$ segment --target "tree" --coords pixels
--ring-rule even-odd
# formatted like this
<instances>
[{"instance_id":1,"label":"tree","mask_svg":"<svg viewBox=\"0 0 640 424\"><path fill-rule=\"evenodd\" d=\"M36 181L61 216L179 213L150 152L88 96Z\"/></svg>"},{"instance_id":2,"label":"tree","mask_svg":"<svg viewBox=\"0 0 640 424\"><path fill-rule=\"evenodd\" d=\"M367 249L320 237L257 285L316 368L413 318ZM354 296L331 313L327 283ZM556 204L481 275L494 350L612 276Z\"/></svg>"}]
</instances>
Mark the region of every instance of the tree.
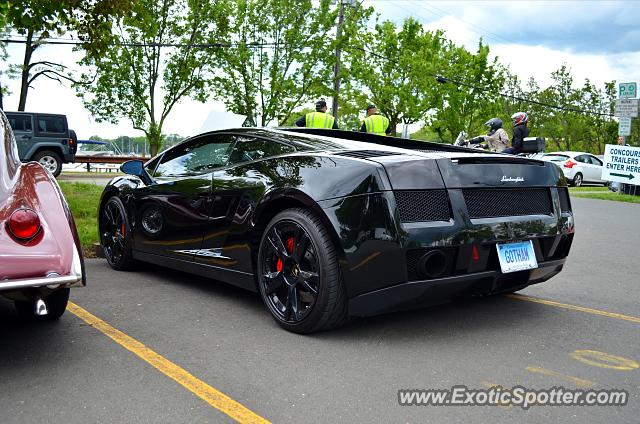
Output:
<instances>
[{"instance_id":1,"label":"tree","mask_svg":"<svg viewBox=\"0 0 640 424\"><path fill-rule=\"evenodd\" d=\"M19 77L21 81L18 110L23 111L26 106L28 92L35 80L44 77L61 82L61 79L73 82L75 80L69 74L66 66L54 60L41 59L34 61L34 53L52 36L60 36L71 30L76 32L89 54L101 54L108 44L112 16L120 16L128 11L132 0L12 0L0 8L0 23L4 23L8 29L16 32L25 38L23 59L21 65L11 65L9 74L11 78Z\"/></svg>"},{"instance_id":2,"label":"tree","mask_svg":"<svg viewBox=\"0 0 640 424\"><path fill-rule=\"evenodd\" d=\"M376 25L375 29L357 40L352 40L347 62L345 67L353 78L353 82L347 86L356 102L363 106L369 102L374 103L383 115L389 118L392 133L396 132L397 123L411 124L424 119L428 111L440 105L436 80L433 76L442 65L445 40L441 31L429 32L424 30L422 24L410 17L404 21L402 28L398 30L393 22L385 21Z\"/></svg>"},{"instance_id":3,"label":"tree","mask_svg":"<svg viewBox=\"0 0 640 424\"><path fill-rule=\"evenodd\" d=\"M149 143L151 155L156 155L161 144L163 124L176 104L183 98L190 96L200 101L205 101L209 94L206 85L207 80L216 65L221 49L218 42L226 36L227 26L228 2L224 0L142 0L135 2L131 15L116 21L113 45L101 56L87 56L82 64L90 65L95 75L95 84L75 85L85 105L98 120L116 123L123 118L130 119L134 128L144 132ZM90 73L83 76L85 82L94 78Z\"/></svg>"},{"instance_id":4,"label":"tree","mask_svg":"<svg viewBox=\"0 0 640 424\"><path fill-rule=\"evenodd\" d=\"M288 120L293 110L301 106L329 80L335 42L330 35L337 12L331 9L329 0L322 0L318 3L311 0L239 0L234 2L229 18L232 47L221 52L222 70L213 81L214 91L224 102L229 111L247 116L247 124L265 126L275 119L281 124Z\"/></svg>"},{"instance_id":5,"label":"tree","mask_svg":"<svg viewBox=\"0 0 640 424\"><path fill-rule=\"evenodd\" d=\"M579 112L582 93L573 87L573 79L570 69L564 64L557 70L552 72L551 76L553 84L540 92L539 99L542 103L553 105L556 107L544 107L539 112L539 118L541 122L539 135L543 136L552 142L560 150L571 150L579 147L574 145L585 136L586 126L583 121L584 115Z\"/></svg>"},{"instance_id":6,"label":"tree","mask_svg":"<svg viewBox=\"0 0 640 424\"><path fill-rule=\"evenodd\" d=\"M498 114L500 110L500 94L503 88L505 79L505 68L500 65L497 56L493 61L489 61L489 47L480 41L477 52L474 54L461 47L448 42L445 54L446 69L442 69L442 74L451 77L447 79L447 83L440 85L441 106L426 120L432 130L437 133L440 139L450 143L454 141L460 131L465 131L471 134L477 134L485 131L484 122Z\"/></svg>"}]
</instances>

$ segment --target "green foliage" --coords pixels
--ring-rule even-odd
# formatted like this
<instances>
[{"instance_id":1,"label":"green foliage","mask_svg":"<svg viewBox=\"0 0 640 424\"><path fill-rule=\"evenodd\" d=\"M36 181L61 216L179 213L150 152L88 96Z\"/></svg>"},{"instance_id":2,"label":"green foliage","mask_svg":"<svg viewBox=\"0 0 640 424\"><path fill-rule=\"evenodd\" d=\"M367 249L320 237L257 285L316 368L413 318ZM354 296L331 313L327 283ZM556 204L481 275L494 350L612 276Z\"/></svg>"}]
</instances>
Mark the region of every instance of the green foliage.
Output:
<instances>
[{"instance_id":1,"label":"green foliage","mask_svg":"<svg viewBox=\"0 0 640 424\"><path fill-rule=\"evenodd\" d=\"M207 82L217 63L220 48L196 48L188 45L210 43L224 38L227 31L227 18L229 3L225 0L210 1L204 0L140 0L135 3L131 14L116 23L113 37L116 42L102 56L96 57L88 55L82 63L91 66L92 70L84 75L84 81L96 80L93 84L80 84L76 87L88 110L100 120L116 123L122 118L128 118L135 128L143 131L149 142L152 156L159 150L162 140L162 127L167 117L178 102L187 95L204 102L208 97ZM179 47L167 47L166 44L183 44Z\"/></svg>"},{"instance_id":2,"label":"green foliage","mask_svg":"<svg viewBox=\"0 0 640 424\"><path fill-rule=\"evenodd\" d=\"M74 77L69 73L66 66L54 60L34 60L33 54L47 37L62 35L68 31L74 31L83 43L85 50L92 55L100 55L108 48L110 39L112 18L116 16L121 16L130 10L132 0L13 0L0 5L0 29L6 28L25 37L25 49L22 63L10 65L8 74L9 78L21 78L20 96L18 110L25 110L28 91L33 82L42 76L59 81L63 80L73 81Z\"/></svg>"},{"instance_id":3,"label":"green foliage","mask_svg":"<svg viewBox=\"0 0 640 424\"><path fill-rule=\"evenodd\" d=\"M287 122L293 110L308 101L312 95L318 92L331 76L332 52L335 48L335 41L330 37L337 11L331 8L330 0L322 0L318 3L311 0L239 0L233 3L229 16L230 40L235 46L221 50L220 57L222 62L221 71L213 80L212 84L215 92L231 112L246 115L250 124L265 126L275 119L281 124ZM261 47L251 46L255 43L267 44Z\"/></svg>"},{"instance_id":4,"label":"green foliage","mask_svg":"<svg viewBox=\"0 0 640 424\"><path fill-rule=\"evenodd\" d=\"M571 195L574 197L587 198L594 199L615 201L629 203L640 203L640 196L631 195L627 194L621 194L610 192L605 192L601 193L576 193Z\"/></svg>"},{"instance_id":5,"label":"green foliage","mask_svg":"<svg viewBox=\"0 0 640 424\"><path fill-rule=\"evenodd\" d=\"M485 132L484 121L499 116L510 132L510 116L517 111L529 112L531 135L546 137L549 150L583 150L601 154L606 143L615 143L618 123L611 117L615 96L615 81L598 88L589 80L577 84L566 65L553 72L551 85L543 88L532 78L524 82L490 56L489 46L480 41L475 53L453 43L440 31L428 31L415 19L407 18L401 26L377 19L373 28L366 27L374 9L344 1L344 25L339 36L336 30L339 6L330 0L16 0L0 3L0 26L21 34L26 40L23 64L12 66L13 75L23 79L19 109L24 108L28 86L38 77L74 79L55 59L32 59L44 38L72 31L84 42L86 72L75 85L87 108L99 120L113 122L128 118L135 128L144 131L145 137L133 144L148 141L153 154L162 146L164 122L180 99L191 97L204 102L211 95L223 101L229 111L248 116L244 126L276 124L289 125L309 110L300 108L322 96L330 100L334 93L336 50L342 50L338 125L343 129L359 130L367 103L375 103L382 114L389 117L393 133L403 128L397 124L423 123L425 127L411 137L449 143L463 130L473 136ZM640 120L635 120L630 139L636 144L640 136ZM449 82L439 83L434 76L443 74ZM555 109L537 103L557 105Z\"/></svg>"},{"instance_id":6,"label":"green foliage","mask_svg":"<svg viewBox=\"0 0 640 424\"><path fill-rule=\"evenodd\" d=\"M93 244L98 242L97 216L99 201L103 188L94 184L90 184L59 181L59 184L63 192L71 210L78 230L80 241L84 251L90 251Z\"/></svg>"},{"instance_id":7,"label":"green foliage","mask_svg":"<svg viewBox=\"0 0 640 424\"><path fill-rule=\"evenodd\" d=\"M497 115L500 109L499 98L496 94L501 91L505 82L504 68L498 63L496 58L491 62L489 58L489 47L481 41L475 54L468 51L463 47L456 46L452 42L447 43L445 54L447 66L442 73L447 76L451 76L450 82L440 85L439 92L441 99L441 104L432 116L427 117L426 122L443 142L452 143L458 135L463 130L472 135L486 132L484 122Z\"/></svg>"},{"instance_id":8,"label":"green foliage","mask_svg":"<svg viewBox=\"0 0 640 424\"><path fill-rule=\"evenodd\" d=\"M438 138L438 134L429 127L426 126L415 132L410 134L411 139L428 141L439 142L443 142Z\"/></svg>"},{"instance_id":9,"label":"green foliage","mask_svg":"<svg viewBox=\"0 0 640 424\"><path fill-rule=\"evenodd\" d=\"M346 65L353 80L348 86L355 103L360 105L361 111L370 101L376 105L381 114L389 118L392 132L396 132L397 123L411 124L422 120L428 111L441 104L435 79L428 76L435 74L443 64L444 57L443 52L445 41L442 32L426 32L420 23L411 18L405 20L400 30L390 21L385 21L376 25L374 30L364 34L351 43L349 58Z\"/></svg>"},{"instance_id":10,"label":"green foliage","mask_svg":"<svg viewBox=\"0 0 640 424\"><path fill-rule=\"evenodd\" d=\"M586 151L598 154L603 154L605 144L615 143L617 134L617 123L609 116L601 115L612 113L615 97L615 82L606 83L603 89L596 88L587 78L581 88L576 88L569 68L565 65L552 73L552 85L541 91L530 83L531 89L526 96L540 102L559 106L556 108L551 108L538 105L531 105L529 111L531 115L532 134L547 138L547 150L569 150Z\"/></svg>"}]
</instances>

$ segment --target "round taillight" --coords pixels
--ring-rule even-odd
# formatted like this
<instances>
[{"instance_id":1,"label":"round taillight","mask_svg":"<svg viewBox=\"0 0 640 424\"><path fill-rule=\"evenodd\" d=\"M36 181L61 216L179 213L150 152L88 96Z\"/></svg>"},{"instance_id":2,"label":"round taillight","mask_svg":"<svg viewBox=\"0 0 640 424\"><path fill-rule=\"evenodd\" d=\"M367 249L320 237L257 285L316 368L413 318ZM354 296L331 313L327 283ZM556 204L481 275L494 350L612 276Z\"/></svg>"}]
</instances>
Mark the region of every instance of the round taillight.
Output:
<instances>
[{"instance_id":1,"label":"round taillight","mask_svg":"<svg viewBox=\"0 0 640 424\"><path fill-rule=\"evenodd\" d=\"M40 220L37 214L32 209L19 209L14 211L10 217L7 224L9 230L13 236L21 240L29 240L33 238L37 235L41 228Z\"/></svg>"}]
</instances>

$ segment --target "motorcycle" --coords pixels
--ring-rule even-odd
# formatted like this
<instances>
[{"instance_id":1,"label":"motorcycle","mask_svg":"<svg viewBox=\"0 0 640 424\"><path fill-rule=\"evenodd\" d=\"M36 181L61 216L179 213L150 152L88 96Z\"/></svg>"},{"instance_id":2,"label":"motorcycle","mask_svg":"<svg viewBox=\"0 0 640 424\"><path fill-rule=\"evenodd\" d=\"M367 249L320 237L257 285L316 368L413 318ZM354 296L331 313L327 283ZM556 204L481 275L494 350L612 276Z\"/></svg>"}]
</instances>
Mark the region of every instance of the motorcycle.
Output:
<instances>
[{"instance_id":1,"label":"motorcycle","mask_svg":"<svg viewBox=\"0 0 640 424\"><path fill-rule=\"evenodd\" d=\"M536 159L540 159L544 156L546 148L546 142L544 138L540 137L526 137L523 141L523 147L522 152L517 155L520 156ZM482 150L486 151L490 149L486 143L474 143L474 141L482 137L477 137L472 139L468 139L468 135L465 131L461 131L453 144L457 146L469 147L469 148Z\"/></svg>"},{"instance_id":2,"label":"motorcycle","mask_svg":"<svg viewBox=\"0 0 640 424\"><path fill-rule=\"evenodd\" d=\"M483 150L488 150L488 148L485 144L481 143L476 143L470 142L475 139L468 140L468 135L465 131L461 131L453 144L456 146L468 147L469 148Z\"/></svg>"}]
</instances>

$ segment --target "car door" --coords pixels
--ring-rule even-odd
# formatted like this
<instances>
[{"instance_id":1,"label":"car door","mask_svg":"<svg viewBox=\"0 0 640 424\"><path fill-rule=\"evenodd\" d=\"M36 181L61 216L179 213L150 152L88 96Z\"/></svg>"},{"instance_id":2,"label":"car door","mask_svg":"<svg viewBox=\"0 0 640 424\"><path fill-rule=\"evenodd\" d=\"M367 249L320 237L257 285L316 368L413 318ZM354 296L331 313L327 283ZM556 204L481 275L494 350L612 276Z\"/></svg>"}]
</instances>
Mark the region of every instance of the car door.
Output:
<instances>
[{"instance_id":1,"label":"car door","mask_svg":"<svg viewBox=\"0 0 640 424\"><path fill-rule=\"evenodd\" d=\"M62 115L40 114L36 114L34 122L34 144L43 145L62 149L63 154L68 154L68 148L69 132L66 117Z\"/></svg>"},{"instance_id":2,"label":"car door","mask_svg":"<svg viewBox=\"0 0 640 424\"><path fill-rule=\"evenodd\" d=\"M211 265L215 265L234 271L251 272L251 247L246 237L247 231L251 225L251 218L257 202L263 195L270 183L268 164L260 160L296 151L293 146L273 140L247 134L235 134L236 141L230 156L228 166L213 172L213 198L211 213L211 220L203 241L201 257L195 259Z\"/></svg>"},{"instance_id":3,"label":"car door","mask_svg":"<svg viewBox=\"0 0 640 424\"><path fill-rule=\"evenodd\" d=\"M134 231L134 247L138 251L179 259L192 259L201 247L203 235L209 225L212 202L212 176L215 169L226 165L233 143L233 138L203 136L188 141L173 148L164 153L151 172L153 183L133 191L136 224Z\"/></svg>"},{"instance_id":4,"label":"car door","mask_svg":"<svg viewBox=\"0 0 640 424\"><path fill-rule=\"evenodd\" d=\"M584 182L590 181L589 182L593 181L594 176L594 172L588 155L583 154L575 157L575 161L578 163L578 167L577 172L581 173L583 177Z\"/></svg>"},{"instance_id":5,"label":"car door","mask_svg":"<svg viewBox=\"0 0 640 424\"><path fill-rule=\"evenodd\" d=\"M593 155L589 155L590 162L594 172L594 182L604 182L601 177L602 177L602 170L603 162L599 159Z\"/></svg>"},{"instance_id":6,"label":"car door","mask_svg":"<svg viewBox=\"0 0 640 424\"><path fill-rule=\"evenodd\" d=\"M583 156L585 163L584 165L586 169L584 177L584 180L592 183L600 181L600 169L592 162L591 155L585 154Z\"/></svg>"},{"instance_id":7,"label":"car door","mask_svg":"<svg viewBox=\"0 0 640 424\"><path fill-rule=\"evenodd\" d=\"M17 145L20 159L23 160L27 160L33 141L33 120L31 115L25 114L15 114L7 113L6 115L12 128Z\"/></svg>"}]
</instances>

